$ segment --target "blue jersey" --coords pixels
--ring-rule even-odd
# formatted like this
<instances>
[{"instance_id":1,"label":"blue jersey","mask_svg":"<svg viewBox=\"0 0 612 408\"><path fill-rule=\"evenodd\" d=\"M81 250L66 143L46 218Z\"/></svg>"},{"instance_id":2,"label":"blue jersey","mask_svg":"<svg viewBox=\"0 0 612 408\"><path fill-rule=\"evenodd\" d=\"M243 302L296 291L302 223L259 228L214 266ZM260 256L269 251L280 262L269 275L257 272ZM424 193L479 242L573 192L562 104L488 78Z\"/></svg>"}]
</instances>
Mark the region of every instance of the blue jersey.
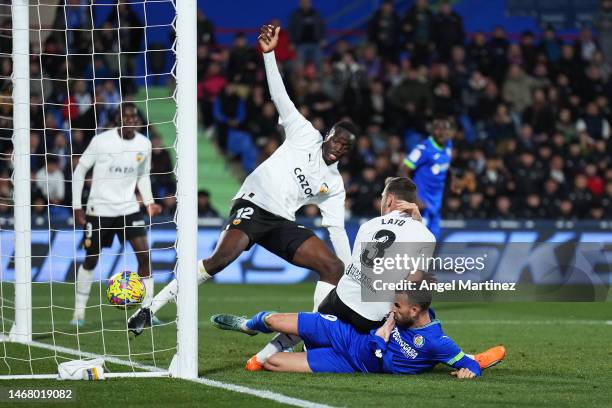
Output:
<instances>
[{"instance_id":1,"label":"blue jersey","mask_svg":"<svg viewBox=\"0 0 612 408\"><path fill-rule=\"evenodd\" d=\"M410 153L404 161L405 165L414 171L413 179L417 187L417 194L426 207L437 212L439 211L442 205L443 195L447 173L450 165L452 148L452 141L449 140L447 144L443 147L437 144L431 135L427 140L417 145Z\"/></svg>"},{"instance_id":2,"label":"blue jersey","mask_svg":"<svg viewBox=\"0 0 612 408\"><path fill-rule=\"evenodd\" d=\"M434 314L430 311L433 320L430 324L416 328L394 328L388 343L375 334L375 329L369 334L360 334L350 325L339 320L334 316L311 313L300 313L298 319L298 333L307 346L307 359L312 372L330 372L343 373L360 372L406 374L416 374L429 371L439 362L457 368L467 368L479 376L481 371L479 365L476 361L465 355L450 337L446 336Z\"/></svg>"}]
</instances>

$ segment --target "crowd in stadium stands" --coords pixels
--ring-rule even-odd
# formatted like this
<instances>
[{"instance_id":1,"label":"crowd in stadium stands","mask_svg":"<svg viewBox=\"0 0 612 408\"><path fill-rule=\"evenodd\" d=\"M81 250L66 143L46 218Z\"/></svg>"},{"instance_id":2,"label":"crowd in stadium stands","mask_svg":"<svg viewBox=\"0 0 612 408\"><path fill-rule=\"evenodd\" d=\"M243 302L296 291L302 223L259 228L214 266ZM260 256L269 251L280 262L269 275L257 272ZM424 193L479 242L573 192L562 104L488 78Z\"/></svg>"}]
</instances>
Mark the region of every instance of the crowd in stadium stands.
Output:
<instances>
[{"instance_id":1,"label":"crowd in stadium stands","mask_svg":"<svg viewBox=\"0 0 612 408\"><path fill-rule=\"evenodd\" d=\"M452 170L456 184L446 192L444 215L445 219L501 218L602 219L612 217L612 141L611 136L612 48L600 46L612 42L612 1L605 0L594 19L599 35L584 27L575 38L560 38L552 27L546 27L540 37L525 31L516 42L509 39L502 27L466 36L461 16L454 11L450 2L443 2L435 11L426 0L419 0L402 16L395 11L393 1L385 1L371 18L363 38L351 43L341 38L327 45L324 22L309 0L302 0L282 31L276 53L289 92L299 109L323 133L341 117L351 117L362 128L354 154L339 165L347 188L346 214L368 216L376 214L385 177L398 174L405 152L427 136L431 119L440 116L452 117L457 130L454 142ZM255 44L248 42L246 35L238 33L231 48L216 45L214 24L200 12L198 30L198 93L203 125L215 129L220 149L233 159L240 160L247 173L273 153L282 141L275 109L268 96L263 65ZM315 207L302 210L309 215L317 214Z\"/></svg>"},{"instance_id":2,"label":"crowd in stadium stands","mask_svg":"<svg viewBox=\"0 0 612 408\"><path fill-rule=\"evenodd\" d=\"M602 219L612 217L612 144L611 140L612 0L603 0L594 20L597 35L589 28L583 28L575 38L560 38L552 27L546 27L541 36L525 31L516 42L509 40L502 26L489 33L465 34L461 18L447 1L434 10L426 0L418 0L402 15L395 11L394 1L383 1L358 42L335 38L329 43L322 15L306 0L301 0L282 33L275 53L289 92L301 112L323 133L339 118L350 117L362 127L354 154L339 165L347 188L346 215L367 216L375 214L385 177L397 174L406 152L426 136L432 117L450 116L457 126L452 167L456 184L446 192L444 215L445 219L504 218ZM76 162L97 130L115 126L120 99L131 99L137 90L134 76L138 51L142 51L143 23L127 3L120 3L95 32L68 29L92 29L88 8L69 3L39 44L34 43L30 68L32 96L31 101L32 201L35 213L70 216L70 179ZM230 48L217 45L214 24L201 11L198 16L198 98L203 126L214 131L220 149L249 173L283 142L275 109L269 98L260 53L246 35L238 32ZM171 158L154 126L144 127L154 145L153 191L168 216L176 209ZM11 211L11 104L1 103L0 108L0 215ZM11 99L11 41L0 41L0 97ZM208 192L201 191L198 202L200 216L216 216L208 200ZM10 38L10 19L0 21L3 38ZM302 210L310 216L319 212L313 207Z\"/></svg>"},{"instance_id":3,"label":"crowd in stadium stands","mask_svg":"<svg viewBox=\"0 0 612 408\"><path fill-rule=\"evenodd\" d=\"M77 1L67 4L65 14L60 7L50 31L45 30L40 46L34 42L30 64L31 108L31 131L30 136L33 213L38 216L51 216L61 220L72 216L71 203L71 176L79 158L96 132L117 126L120 100L133 100L137 89L133 76L144 33L143 23L127 3L119 4L93 33L84 29L92 29L90 10ZM163 145L157 130L152 124L140 130L151 138L153 149L151 176L154 197L164 207L163 214L172 215L176 207L173 166L169 152ZM3 103L0 107L0 216L11 211L12 186L10 182L12 143L11 104ZM2 57L0 68L0 89L3 97L10 97L12 90L11 79L11 50L10 19L0 22L7 35L0 42ZM97 53L92 59L91 52Z\"/></svg>"}]
</instances>

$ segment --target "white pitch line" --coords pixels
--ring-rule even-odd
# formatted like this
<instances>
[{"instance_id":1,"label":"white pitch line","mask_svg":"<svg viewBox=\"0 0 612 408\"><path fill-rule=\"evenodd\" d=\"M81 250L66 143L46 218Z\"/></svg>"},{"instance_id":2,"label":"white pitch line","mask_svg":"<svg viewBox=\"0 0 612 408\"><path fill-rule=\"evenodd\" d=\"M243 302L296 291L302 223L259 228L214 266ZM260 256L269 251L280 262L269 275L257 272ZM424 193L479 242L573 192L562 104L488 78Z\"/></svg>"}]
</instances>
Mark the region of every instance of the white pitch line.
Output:
<instances>
[{"instance_id":1,"label":"white pitch line","mask_svg":"<svg viewBox=\"0 0 612 408\"><path fill-rule=\"evenodd\" d=\"M103 358L104 360L114 364L121 365L153 372L167 373L167 371L154 366L144 365L139 363L121 359L115 357L102 355L94 353L86 352L61 346L57 346L37 341L33 341L29 343L25 343L32 346L54 351L57 351L61 353L73 355L78 357L95 358Z\"/></svg>"},{"instance_id":2,"label":"white pitch line","mask_svg":"<svg viewBox=\"0 0 612 408\"><path fill-rule=\"evenodd\" d=\"M259 390L229 383L226 383L202 377L194 380L189 380L199 383L214 387L237 392L251 395L262 398L268 399L285 404L305 408L332 408L331 406L286 396L281 394L266 390Z\"/></svg>"},{"instance_id":3,"label":"white pitch line","mask_svg":"<svg viewBox=\"0 0 612 408\"><path fill-rule=\"evenodd\" d=\"M194 382L212 387L239 393L251 395L259 398L266 399L281 403L287 405L305 408L333 408L332 406L292 397L267 390L262 390L220 381L210 379L203 377L195 379L185 379L188 381ZM24 344L50 350L55 350L61 353L72 355L79 357L96 358L102 358L111 363L144 370L161 375L159 376L169 375L168 371L156 367L120 359L115 357L101 355L60 346L54 346L49 344L35 341Z\"/></svg>"}]
</instances>

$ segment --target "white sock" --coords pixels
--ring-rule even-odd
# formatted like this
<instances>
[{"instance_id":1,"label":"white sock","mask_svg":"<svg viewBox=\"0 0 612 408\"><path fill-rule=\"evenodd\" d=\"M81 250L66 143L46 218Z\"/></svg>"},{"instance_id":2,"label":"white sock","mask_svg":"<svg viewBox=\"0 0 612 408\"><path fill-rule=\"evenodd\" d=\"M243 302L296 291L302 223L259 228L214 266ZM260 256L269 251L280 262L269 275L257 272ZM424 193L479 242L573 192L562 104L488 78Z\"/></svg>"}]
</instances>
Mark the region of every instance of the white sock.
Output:
<instances>
[{"instance_id":1,"label":"white sock","mask_svg":"<svg viewBox=\"0 0 612 408\"><path fill-rule=\"evenodd\" d=\"M280 333L277 333L273 338L263 349L256 354L256 359L260 364L264 364L268 358L272 355L276 353L281 352L285 349L292 347L298 344L301 340L299 336Z\"/></svg>"},{"instance_id":2,"label":"white sock","mask_svg":"<svg viewBox=\"0 0 612 408\"><path fill-rule=\"evenodd\" d=\"M313 309L314 313L318 311L319 306L325 298L335 287L335 286L329 283L321 281L318 281L316 285L313 300L314 305Z\"/></svg>"},{"instance_id":3,"label":"white sock","mask_svg":"<svg viewBox=\"0 0 612 408\"><path fill-rule=\"evenodd\" d=\"M176 279L174 279L169 283L152 299L150 307L152 314L156 314L158 310L164 306L171 301L175 301L176 296L178 289L178 283ZM203 265L202 261L198 261L198 284L201 284L212 277L206 271Z\"/></svg>"},{"instance_id":4,"label":"white sock","mask_svg":"<svg viewBox=\"0 0 612 408\"><path fill-rule=\"evenodd\" d=\"M82 264L80 265L77 272L76 287L75 304L74 319L84 319L85 315L85 309L88 301L89 295L91 288L93 275L93 271L85 269Z\"/></svg>"},{"instance_id":5,"label":"white sock","mask_svg":"<svg viewBox=\"0 0 612 408\"><path fill-rule=\"evenodd\" d=\"M201 284L206 281L212 277L206 270L203 264L203 260L199 260L198 263L198 285Z\"/></svg>"},{"instance_id":6,"label":"white sock","mask_svg":"<svg viewBox=\"0 0 612 408\"><path fill-rule=\"evenodd\" d=\"M176 279L174 279L169 283L153 298L149 307L152 313L152 314L156 314L158 310L164 306L171 301L175 301L176 295L178 288L178 283Z\"/></svg>"},{"instance_id":7,"label":"white sock","mask_svg":"<svg viewBox=\"0 0 612 408\"><path fill-rule=\"evenodd\" d=\"M142 307L150 307L154 297L154 279L152 275L150 276L145 278L141 278L144 284L145 288L145 296L142 302Z\"/></svg>"}]
</instances>

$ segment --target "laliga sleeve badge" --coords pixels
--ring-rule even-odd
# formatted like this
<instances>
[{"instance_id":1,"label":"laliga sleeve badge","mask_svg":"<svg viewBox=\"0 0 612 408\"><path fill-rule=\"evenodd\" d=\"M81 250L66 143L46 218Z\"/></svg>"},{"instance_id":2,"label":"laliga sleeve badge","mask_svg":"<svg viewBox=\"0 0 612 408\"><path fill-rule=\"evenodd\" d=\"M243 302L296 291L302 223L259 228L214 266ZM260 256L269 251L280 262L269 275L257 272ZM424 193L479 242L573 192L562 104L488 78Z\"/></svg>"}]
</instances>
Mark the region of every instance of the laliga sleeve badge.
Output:
<instances>
[{"instance_id":1,"label":"laliga sleeve badge","mask_svg":"<svg viewBox=\"0 0 612 408\"><path fill-rule=\"evenodd\" d=\"M413 339L413 344L416 346L414 347L421 348L424 344L424 337L421 335L416 335Z\"/></svg>"},{"instance_id":2,"label":"laliga sleeve badge","mask_svg":"<svg viewBox=\"0 0 612 408\"><path fill-rule=\"evenodd\" d=\"M92 243L91 239L86 239L84 242L84 246L87 248L89 248L90 247Z\"/></svg>"},{"instance_id":3,"label":"laliga sleeve badge","mask_svg":"<svg viewBox=\"0 0 612 408\"><path fill-rule=\"evenodd\" d=\"M141 162L142 161L144 157L143 153L139 152L136 155L136 160L137 162Z\"/></svg>"},{"instance_id":4,"label":"laliga sleeve badge","mask_svg":"<svg viewBox=\"0 0 612 408\"><path fill-rule=\"evenodd\" d=\"M234 219L232 222L233 225L239 225L241 223L241 219L237 218L238 219Z\"/></svg>"},{"instance_id":5,"label":"laliga sleeve badge","mask_svg":"<svg viewBox=\"0 0 612 408\"><path fill-rule=\"evenodd\" d=\"M329 188L327 184L325 183L323 183L320 188L319 191L319 193L324 194L328 192L329 190Z\"/></svg>"}]
</instances>

